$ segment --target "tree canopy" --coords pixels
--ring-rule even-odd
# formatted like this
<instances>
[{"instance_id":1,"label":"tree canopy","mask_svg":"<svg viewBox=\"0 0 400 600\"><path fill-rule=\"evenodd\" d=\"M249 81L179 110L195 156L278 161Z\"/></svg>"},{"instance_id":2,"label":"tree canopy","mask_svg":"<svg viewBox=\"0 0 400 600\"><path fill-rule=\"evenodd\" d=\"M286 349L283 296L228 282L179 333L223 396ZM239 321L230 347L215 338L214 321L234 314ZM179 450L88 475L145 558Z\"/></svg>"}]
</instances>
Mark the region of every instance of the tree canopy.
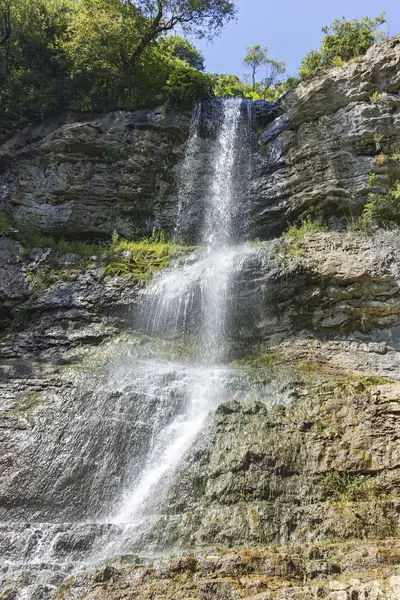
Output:
<instances>
[{"instance_id":1,"label":"tree canopy","mask_svg":"<svg viewBox=\"0 0 400 600\"><path fill-rule=\"evenodd\" d=\"M192 44L187 39L177 36L168 36L160 40L161 49L186 62L191 66L200 71L205 71L204 57L202 53Z\"/></svg>"},{"instance_id":2,"label":"tree canopy","mask_svg":"<svg viewBox=\"0 0 400 600\"><path fill-rule=\"evenodd\" d=\"M49 114L69 109L81 111L100 112L112 110L131 110L159 105L171 99L199 93L202 98L205 93L212 93L210 79L201 73L204 69L204 57L186 38L165 35L171 27L180 24L181 30L208 36L218 33L225 22L234 17L235 5L227 0L159 0L155 1L99 0L0 0L0 131L9 131ZM177 86L175 92L170 90L170 86Z\"/></svg>"},{"instance_id":3,"label":"tree canopy","mask_svg":"<svg viewBox=\"0 0 400 600\"><path fill-rule=\"evenodd\" d=\"M229 0L136 0L131 2L144 18L141 23L143 32L141 39L135 50L134 56L135 60L141 55L148 45L163 35L180 27L185 34L193 34L198 37L211 39L220 32L224 25L235 16L236 9L234 3Z\"/></svg>"},{"instance_id":4,"label":"tree canopy","mask_svg":"<svg viewBox=\"0 0 400 600\"><path fill-rule=\"evenodd\" d=\"M235 5L231 0L0 0L0 132L12 131L47 115L67 110L95 112L149 108L166 103L190 104L194 101L212 96L238 96L254 99L275 100L283 90L296 84L295 77L282 81L285 64L269 57L267 48L258 44L247 47L243 62L248 71L248 81L243 81L235 75L204 73L204 57L188 39L175 35L174 29L194 36L210 38L219 33L224 24L235 18ZM307 55L300 67L301 78L309 77L363 54L376 40L379 28L385 21L383 14L378 17L349 21L342 17L323 29L324 36L320 49Z\"/></svg>"}]
</instances>

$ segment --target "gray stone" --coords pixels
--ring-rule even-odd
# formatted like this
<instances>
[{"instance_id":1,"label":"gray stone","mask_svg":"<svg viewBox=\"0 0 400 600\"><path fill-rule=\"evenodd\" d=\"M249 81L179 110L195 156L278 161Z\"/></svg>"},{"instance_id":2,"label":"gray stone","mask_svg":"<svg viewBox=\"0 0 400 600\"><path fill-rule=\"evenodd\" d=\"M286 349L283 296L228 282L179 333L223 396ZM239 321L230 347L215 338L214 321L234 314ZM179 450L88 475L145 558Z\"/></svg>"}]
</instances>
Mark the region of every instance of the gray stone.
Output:
<instances>
[{"instance_id":1,"label":"gray stone","mask_svg":"<svg viewBox=\"0 0 400 600\"><path fill-rule=\"evenodd\" d=\"M0 176L0 210L8 210L17 221L22 221L34 212L43 233L72 237L97 236L110 236L114 230L126 236L148 234L156 224L163 228L173 230L173 222L177 209L168 198L176 193L173 168L182 158L189 125L189 116L171 111L164 120L160 109L131 112L115 112L99 118L68 114L52 118L39 125L31 125L0 145L0 157L5 157L7 166Z\"/></svg>"},{"instance_id":2,"label":"gray stone","mask_svg":"<svg viewBox=\"0 0 400 600\"><path fill-rule=\"evenodd\" d=\"M58 264L64 266L73 266L78 264L82 259L82 258L79 254L73 253L69 253L62 255L58 260Z\"/></svg>"},{"instance_id":3,"label":"gray stone","mask_svg":"<svg viewBox=\"0 0 400 600\"><path fill-rule=\"evenodd\" d=\"M280 113L280 108L277 104L273 102L269 102L262 100L258 100L253 102L253 107L254 117L258 126L262 126L266 127L270 123L276 119Z\"/></svg>"}]
</instances>

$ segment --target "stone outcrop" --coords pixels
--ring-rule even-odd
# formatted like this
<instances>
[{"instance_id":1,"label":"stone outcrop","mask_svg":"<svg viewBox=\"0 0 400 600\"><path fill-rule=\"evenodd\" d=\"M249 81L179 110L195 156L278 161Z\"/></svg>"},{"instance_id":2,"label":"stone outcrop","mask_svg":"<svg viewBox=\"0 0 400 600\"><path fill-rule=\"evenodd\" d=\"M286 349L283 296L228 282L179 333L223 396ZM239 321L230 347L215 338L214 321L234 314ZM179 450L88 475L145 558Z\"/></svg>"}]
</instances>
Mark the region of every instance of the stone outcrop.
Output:
<instances>
[{"instance_id":1,"label":"stone outcrop","mask_svg":"<svg viewBox=\"0 0 400 600\"><path fill-rule=\"evenodd\" d=\"M370 172L376 172L383 189L400 176L400 168L376 165L375 156L381 153L389 153L400 146L400 35L371 47L361 61L337 68L298 86L284 95L282 102L284 114L272 122L261 134L259 140L260 152L254 168L251 197L253 202L247 217L254 227L254 234L266 237L280 234L288 224L309 214L327 221L332 228L346 228L351 219L359 215L366 200L366 186Z\"/></svg>"},{"instance_id":2,"label":"stone outcrop","mask_svg":"<svg viewBox=\"0 0 400 600\"><path fill-rule=\"evenodd\" d=\"M336 373L313 363L302 363L291 368L283 357L284 371L275 366L275 377L283 386L276 388L269 369L269 376L256 367L250 375L256 379L267 378L265 403L232 401L220 406L206 430L185 458L163 505L163 515L157 520L151 533L143 536L139 548L142 552L147 547L183 549L207 547L212 545L234 547L240 545L311 543L355 539L396 537L400 521L400 505L398 499L400 481L398 437L400 433L400 389L398 383L377 384L371 379Z\"/></svg>"},{"instance_id":3,"label":"stone outcrop","mask_svg":"<svg viewBox=\"0 0 400 600\"><path fill-rule=\"evenodd\" d=\"M399 267L400 238L397 232L382 232L370 237L354 233L320 233L306 234L299 249L293 249L288 241L284 239L265 244L264 268L267 273L263 296L257 329L248 334L254 339L260 338L272 340L291 336L297 337L302 332L307 331L317 337L328 339L352 339L360 341L372 339L393 344L397 350L396 335L400 322Z\"/></svg>"}]
</instances>

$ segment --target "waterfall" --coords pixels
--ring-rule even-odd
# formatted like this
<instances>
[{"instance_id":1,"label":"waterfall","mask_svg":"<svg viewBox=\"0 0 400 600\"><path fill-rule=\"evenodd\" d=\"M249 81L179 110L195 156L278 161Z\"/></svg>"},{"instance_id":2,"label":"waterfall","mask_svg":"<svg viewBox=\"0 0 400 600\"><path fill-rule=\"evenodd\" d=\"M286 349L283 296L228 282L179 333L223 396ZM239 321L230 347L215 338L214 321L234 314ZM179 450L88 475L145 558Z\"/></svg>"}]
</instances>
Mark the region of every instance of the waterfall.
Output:
<instances>
[{"instance_id":1,"label":"waterfall","mask_svg":"<svg viewBox=\"0 0 400 600\"><path fill-rule=\"evenodd\" d=\"M245 199L250 151L251 113L247 101L232 99L214 101L212 118L206 126L205 121L210 104L199 105L194 112L185 160L182 168L175 236L180 237L187 212L193 209L188 199L195 197L199 218L199 251L154 276L153 281L141 291L134 328L148 340L162 341L183 345L187 351L185 358L162 358L133 339L117 347L113 355L102 358L104 367L89 376L82 375L74 396L59 401L63 419L43 439L43 452L49 454L47 464L55 463L55 487L65 474L74 493L68 494L72 506L62 506L61 515L45 513L45 518L32 524L0 524L0 543L9 548L2 570L22 574L25 567L36 575L29 580L38 583L52 581L54 571L64 574L114 556L139 551L149 553L151 549L141 546L141 537L162 508L164 498L184 456L204 427L211 412L232 395L231 383L238 376L229 364L230 323L235 281L256 251L256 247L239 241L238 224ZM33 583L21 584L21 599L29 598ZM74 480L74 473L82 474L82 480Z\"/></svg>"},{"instance_id":2,"label":"waterfall","mask_svg":"<svg viewBox=\"0 0 400 600\"><path fill-rule=\"evenodd\" d=\"M114 515L108 519L115 524L127 524L146 518L146 500L154 495L161 480L175 468L202 428L210 411L225 399L225 384L230 368L220 363L224 357L229 314L228 302L233 275L241 269L246 257L254 251L253 247L246 245L232 246L232 221L235 209L237 179L235 173L235 164L241 157L240 126L244 118L248 127L248 112L242 111L243 101L236 99L222 101L219 131L215 141L212 172L208 189L204 189L205 209L202 237L204 248L203 256L196 262L178 267L156 278L144 293L147 299L144 305L145 331L155 336L164 336L168 330L173 338L185 333L187 317L196 305L196 298L200 297L195 348L196 361L186 368L188 384L185 395L185 407L154 441L154 445L141 476L131 489L127 490ZM199 107L195 112L183 172L185 180L182 184L186 190L196 185L195 171L188 178L199 136L200 112Z\"/></svg>"}]
</instances>

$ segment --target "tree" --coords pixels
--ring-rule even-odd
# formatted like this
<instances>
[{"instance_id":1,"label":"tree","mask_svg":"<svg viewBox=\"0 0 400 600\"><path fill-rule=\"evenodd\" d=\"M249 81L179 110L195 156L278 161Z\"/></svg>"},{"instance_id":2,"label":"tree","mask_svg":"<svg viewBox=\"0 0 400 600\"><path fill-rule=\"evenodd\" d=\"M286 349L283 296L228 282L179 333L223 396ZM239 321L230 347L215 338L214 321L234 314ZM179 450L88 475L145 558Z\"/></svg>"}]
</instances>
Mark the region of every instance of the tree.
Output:
<instances>
[{"instance_id":1,"label":"tree","mask_svg":"<svg viewBox=\"0 0 400 600\"><path fill-rule=\"evenodd\" d=\"M11 35L11 0L0 0L0 45L4 45L9 39Z\"/></svg>"},{"instance_id":2,"label":"tree","mask_svg":"<svg viewBox=\"0 0 400 600\"><path fill-rule=\"evenodd\" d=\"M205 70L204 57L198 49L186 39L178 36L169 36L160 40L160 49L163 51L168 52L172 55L186 62L191 66L196 69L203 72Z\"/></svg>"},{"instance_id":3,"label":"tree","mask_svg":"<svg viewBox=\"0 0 400 600\"><path fill-rule=\"evenodd\" d=\"M192 34L198 37L211 39L220 32L223 26L235 16L236 10L234 2L227 0L134 0L134 4L142 18L143 35L134 53L133 59L137 61L149 45L163 35L178 27L186 34Z\"/></svg>"},{"instance_id":4,"label":"tree","mask_svg":"<svg viewBox=\"0 0 400 600\"><path fill-rule=\"evenodd\" d=\"M251 82L254 90L256 85L256 76L258 69L262 66L266 64L267 60L267 48L264 48L259 45L252 46L246 47L247 53L243 59L242 63L250 69Z\"/></svg>"},{"instance_id":5,"label":"tree","mask_svg":"<svg viewBox=\"0 0 400 600\"><path fill-rule=\"evenodd\" d=\"M19 0L11 2L10 25L10 35L6 44L0 45L0 130L14 129L22 126L27 122L39 119L50 112L67 108L66 87L67 76L63 53L58 44L58 39L65 30L68 17L69 0ZM0 0L0 6L5 6L4 0Z\"/></svg>"},{"instance_id":6,"label":"tree","mask_svg":"<svg viewBox=\"0 0 400 600\"><path fill-rule=\"evenodd\" d=\"M372 19L366 16L359 20L355 19L350 21L343 17L340 19L335 19L331 25L322 27L322 31L325 35L323 39L319 50L310 52L303 60L299 70L301 78L308 78L316 75L334 66L340 66L343 62L347 62L353 58L361 56L376 42L380 35L379 27L386 22L384 12L378 16Z\"/></svg>"},{"instance_id":7,"label":"tree","mask_svg":"<svg viewBox=\"0 0 400 600\"><path fill-rule=\"evenodd\" d=\"M246 48L247 52L243 60L243 64L249 68L252 88L253 92L257 92L258 95L263 98L271 87L286 70L286 66L284 62L276 61L268 57L268 49L257 44ZM265 67L265 76L257 83L257 73L261 67Z\"/></svg>"}]
</instances>

